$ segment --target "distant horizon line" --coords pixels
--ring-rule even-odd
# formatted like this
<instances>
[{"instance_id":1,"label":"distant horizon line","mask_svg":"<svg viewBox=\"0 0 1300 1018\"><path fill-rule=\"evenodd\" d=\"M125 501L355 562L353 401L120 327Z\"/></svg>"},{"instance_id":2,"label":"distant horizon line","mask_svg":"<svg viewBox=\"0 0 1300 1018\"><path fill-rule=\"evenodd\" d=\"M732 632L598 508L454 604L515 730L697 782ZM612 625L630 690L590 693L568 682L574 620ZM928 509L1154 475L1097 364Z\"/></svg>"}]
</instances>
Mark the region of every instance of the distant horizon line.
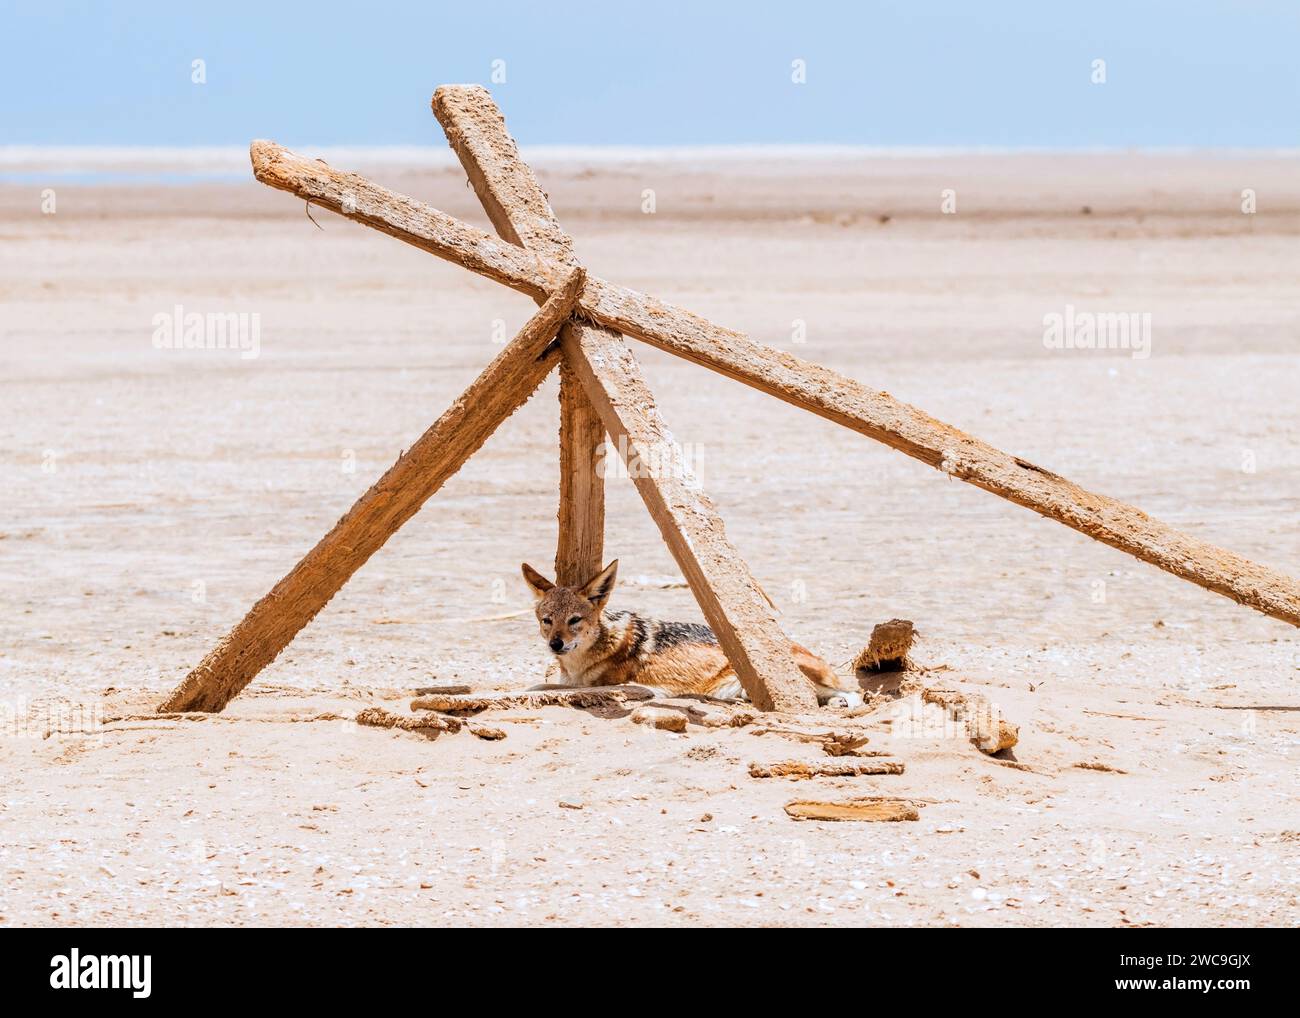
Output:
<instances>
[{"instance_id":1,"label":"distant horizon line","mask_svg":"<svg viewBox=\"0 0 1300 1018\"><path fill-rule=\"evenodd\" d=\"M1216 158L1300 158L1300 147L1109 146L899 145L857 145L810 143L746 143L718 145L520 145L525 160L538 165L593 164L611 165L656 162L744 162L762 159L843 161L864 158L891 159L919 159L964 156L1196 156ZM248 147L240 145L9 145L0 145L0 176L38 173L59 174L164 172L168 174L247 177L249 170ZM455 153L443 145L318 145L299 143L287 146L305 154L314 154L340 166L356 163L435 168L459 166Z\"/></svg>"}]
</instances>

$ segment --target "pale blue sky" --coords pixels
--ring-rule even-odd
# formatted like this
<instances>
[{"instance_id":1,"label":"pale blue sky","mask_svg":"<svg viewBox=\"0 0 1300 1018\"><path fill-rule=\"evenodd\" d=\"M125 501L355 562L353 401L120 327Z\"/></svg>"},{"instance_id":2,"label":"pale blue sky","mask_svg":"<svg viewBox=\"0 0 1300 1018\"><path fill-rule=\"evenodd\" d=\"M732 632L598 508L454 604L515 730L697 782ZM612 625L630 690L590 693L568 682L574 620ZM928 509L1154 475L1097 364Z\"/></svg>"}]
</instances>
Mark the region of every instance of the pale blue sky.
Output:
<instances>
[{"instance_id":1,"label":"pale blue sky","mask_svg":"<svg viewBox=\"0 0 1300 1018\"><path fill-rule=\"evenodd\" d=\"M491 86L522 143L668 145L811 142L872 145L1300 147L1300 3L1295 0L985 0L866 0L860 3L772 3L474 2L247 3L240 0L65 3L58 0L0 0L0 144L129 145L243 145L256 136L320 144L441 144L427 101L437 83L477 81ZM791 60L807 61L807 84L791 84ZM207 84L191 84L191 60L206 60ZM1107 84L1090 83L1091 61L1107 62ZM506 61L506 83L490 83L492 60Z\"/></svg>"}]
</instances>

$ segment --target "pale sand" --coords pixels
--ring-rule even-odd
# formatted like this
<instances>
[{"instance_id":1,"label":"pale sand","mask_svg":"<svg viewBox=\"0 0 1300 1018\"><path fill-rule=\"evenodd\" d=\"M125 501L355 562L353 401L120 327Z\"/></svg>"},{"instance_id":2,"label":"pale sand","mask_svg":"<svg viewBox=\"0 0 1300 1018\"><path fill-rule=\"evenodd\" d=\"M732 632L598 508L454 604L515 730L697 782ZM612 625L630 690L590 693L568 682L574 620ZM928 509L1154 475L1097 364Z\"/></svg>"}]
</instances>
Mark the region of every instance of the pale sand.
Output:
<instances>
[{"instance_id":1,"label":"pale sand","mask_svg":"<svg viewBox=\"0 0 1300 1018\"><path fill-rule=\"evenodd\" d=\"M456 622L527 607L518 562L548 566L555 542L555 381L548 384L221 717L46 737L36 718L51 704L75 704L89 718L146 710L280 577L492 357L495 318L509 335L533 310L528 299L321 211L318 232L295 199L250 184L185 188L58 187L58 214L41 216L39 186L0 186L0 443L5 491L0 529L0 678L10 722L0 746L0 922L224 924L651 923L840 924L1295 924L1300 918L1300 805L1297 801L1300 641L1295 632L850 433L654 350L636 347L668 422L700 451L699 474L792 635L836 663L848 661L881 619L909 617L924 635L916 659L951 668L938 678L985 690L1021 728L1020 771L986 759L960 738L873 739L908 764L905 775L795 781L749 779L748 762L813 757L812 748L741 730L668 732L552 707L507 724L504 742L360 729L347 719L371 702L401 711L404 692L438 679L503 690L537 682L548 662L531 620ZM1006 449L1286 572L1300 574L1300 272L1300 180L1295 159L1134 156L979 157L728 166L601 165L539 174L590 269L878 386ZM155 351L151 317L179 302L187 309L260 312L262 357ZM1151 312L1152 357L1045 350L1042 317L1070 303L1080 310ZM628 577L677 573L629 481L610 481L607 550ZM929 798L916 823L794 823L784 802L854 793ZM364 166L382 181L486 226L461 173ZM614 606L698 619L688 590L624 586ZM958 190L958 215L938 214L944 187ZM1257 189L1259 214L1240 214L1243 187ZM643 188L656 190L657 214L640 213ZM791 343L792 320L807 322L807 343Z\"/></svg>"}]
</instances>

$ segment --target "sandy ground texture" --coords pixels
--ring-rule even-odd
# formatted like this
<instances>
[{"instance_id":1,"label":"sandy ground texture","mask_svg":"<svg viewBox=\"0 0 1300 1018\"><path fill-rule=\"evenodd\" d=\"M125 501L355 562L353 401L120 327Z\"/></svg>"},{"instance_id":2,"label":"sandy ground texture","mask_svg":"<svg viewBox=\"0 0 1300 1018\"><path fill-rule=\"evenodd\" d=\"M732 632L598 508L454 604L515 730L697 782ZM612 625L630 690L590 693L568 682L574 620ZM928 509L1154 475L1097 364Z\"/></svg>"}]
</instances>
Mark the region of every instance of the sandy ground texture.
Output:
<instances>
[{"instance_id":1,"label":"sandy ground texture","mask_svg":"<svg viewBox=\"0 0 1300 1018\"><path fill-rule=\"evenodd\" d=\"M915 656L938 684L985 692L1022 731L1012 760L991 760L945 726L875 724L869 746L905 763L904 774L802 780L750 778L749 763L818 758L817 747L747 728L650 730L618 712L551 707L483 717L505 740L363 729L351 719L367 705L404 712L413 689L444 681L503 691L540 681L548 665L517 570L521 560L548 569L555 543L557 414L553 378L353 581L226 713L203 720L150 720L148 711L455 397L533 310L528 299L354 224L252 184L0 186L0 602L0 678L5 716L0 761L0 924L259 924L1294 925L1300 918L1300 641L1293 631L857 436L652 349L636 348L662 409L791 635L837 664L851 660L879 620L909 617L923 635ZM1281 570L1300 575L1300 272L1300 181L1293 158L1131 155L545 164L538 173L591 271L680 304L889 392L1016 454ZM607 553L623 562L612 606L690 620L700 615L627 478L609 479ZM1065 310L1151 313L1151 355L1045 349L1043 319ZM153 316L174 309L260 314L260 354L154 349ZM782 809L791 799L896 796L916 803L919 820L892 823L792 821ZM486 226L460 171L360 165L383 182ZM57 212L41 214L41 186L56 187ZM943 189L956 191L957 213L940 212ZM1257 214L1240 211L1244 188L1256 192Z\"/></svg>"}]
</instances>

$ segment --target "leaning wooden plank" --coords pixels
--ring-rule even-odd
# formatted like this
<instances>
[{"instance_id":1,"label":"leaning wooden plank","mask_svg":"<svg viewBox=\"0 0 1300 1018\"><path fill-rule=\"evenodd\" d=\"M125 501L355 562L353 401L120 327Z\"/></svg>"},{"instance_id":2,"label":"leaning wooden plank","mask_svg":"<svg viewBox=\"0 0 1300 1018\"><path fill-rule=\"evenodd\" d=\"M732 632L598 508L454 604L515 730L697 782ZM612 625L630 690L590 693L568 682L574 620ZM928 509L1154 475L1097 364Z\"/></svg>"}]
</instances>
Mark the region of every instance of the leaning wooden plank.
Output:
<instances>
[{"instance_id":1,"label":"leaning wooden plank","mask_svg":"<svg viewBox=\"0 0 1300 1018\"><path fill-rule=\"evenodd\" d=\"M680 447L666 428L627 344L605 332L587 331L580 340L572 333L563 340L564 357L581 379L608 432L619 445L635 485L692 590L708 622L751 701L761 710L799 711L816 709L812 686L795 665L789 640L782 632L771 607L758 590L746 566L726 536L722 521L707 496L699 490L686 470Z\"/></svg>"},{"instance_id":2,"label":"leaning wooden plank","mask_svg":"<svg viewBox=\"0 0 1300 1018\"><path fill-rule=\"evenodd\" d=\"M544 299L562 281L566 268L466 224L411 197L392 192L359 175L336 170L322 161L304 158L268 140L254 140L249 150L255 178L265 184L297 195L309 202L361 223L539 299Z\"/></svg>"},{"instance_id":3,"label":"leaning wooden plank","mask_svg":"<svg viewBox=\"0 0 1300 1018\"><path fill-rule=\"evenodd\" d=\"M496 231L502 238L530 250L555 263L574 266L577 262L572 240L560 226L546 196L528 164L523 161L501 113L486 88L475 85L443 85L436 90L431 106ZM557 549L555 560L556 583L565 586L580 586L603 568L604 482L598 467L605 432L600 419L571 370L562 364L560 382L560 476ZM573 321L564 327L566 331L593 328Z\"/></svg>"},{"instance_id":4,"label":"leaning wooden plank","mask_svg":"<svg viewBox=\"0 0 1300 1018\"><path fill-rule=\"evenodd\" d=\"M159 712L218 711L280 653L361 566L451 477L505 419L526 401L558 359L558 348L552 345L560 326L571 312L584 277L581 269L575 271L461 396L357 502L324 538L303 558L189 674L159 708Z\"/></svg>"},{"instance_id":5,"label":"leaning wooden plank","mask_svg":"<svg viewBox=\"0 0 1300 1018\"><path fill-rule=\"evenodd\" d=\"M523 161L496 105L487 89L476 85L442 85L435 91L432 101L433 110L496 231L509 242L532 251L557 264L577 265L572 239L560 229L548 199L527 163Z\"/></svg>"},{"instance_id":6,"label":"leaning wooden plank","mask_svg":"<svg viewBox=\"0 0 1300 1018\"><path fill-rule=\"evenodd\" d=\"M950 475L994 493L1180 577L1275 618L1300 626L1300 581L1180 531L1123 502L1088 491L1043 468L995 448L883 393L815 364L753 342L743 334L722 328L692 313L592 276L578 299L579 310L586 317L706 367L884 443ZM254 171L259 180L310 200L533 296L549 291L560 268L411 199L295 155L269 142L253 143ZM344 197L362 191L365 205L344 207Z\"/></svg>"}]
</instances>

